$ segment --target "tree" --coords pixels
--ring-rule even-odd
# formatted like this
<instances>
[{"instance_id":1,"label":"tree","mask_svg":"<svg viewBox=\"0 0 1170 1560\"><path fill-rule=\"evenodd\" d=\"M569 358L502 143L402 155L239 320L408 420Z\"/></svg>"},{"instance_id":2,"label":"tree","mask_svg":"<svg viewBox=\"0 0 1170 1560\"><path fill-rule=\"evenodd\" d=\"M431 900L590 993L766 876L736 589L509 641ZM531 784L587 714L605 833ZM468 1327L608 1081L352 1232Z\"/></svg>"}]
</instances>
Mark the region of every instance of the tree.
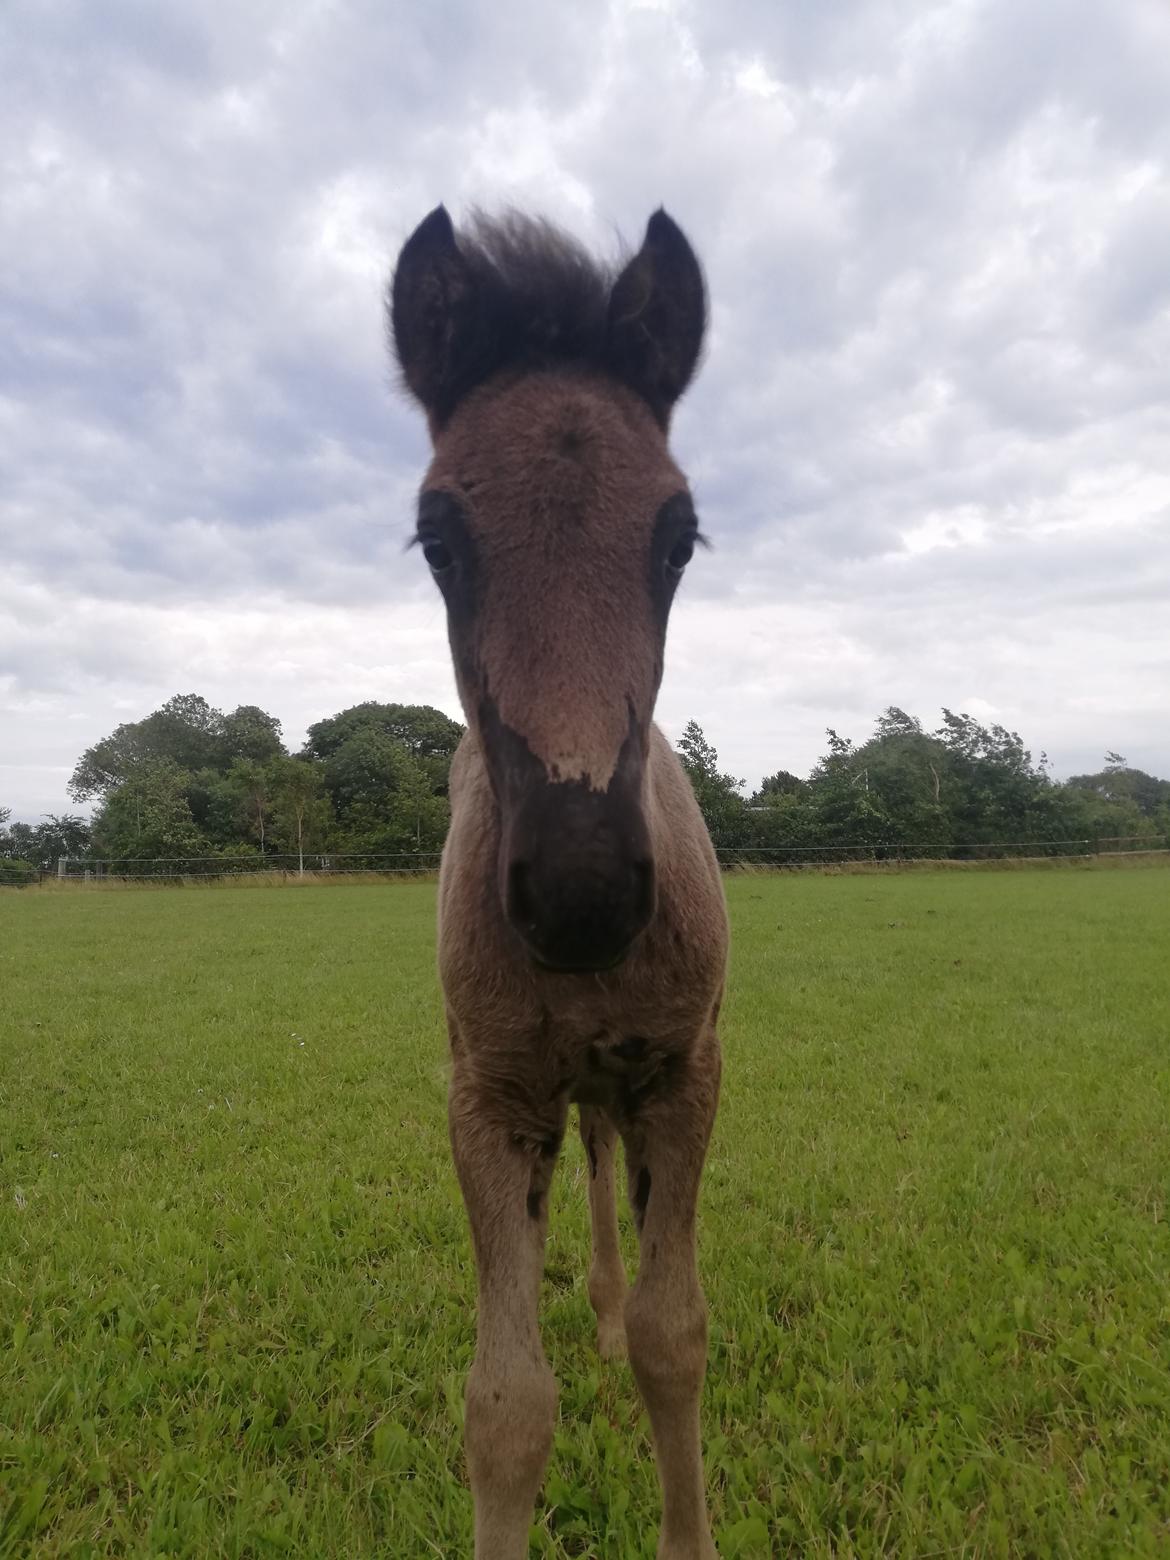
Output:
<instances>
[{"instance_id":1,"label":"tree","mask_svg":"<svg viewBox=\"0 0 1170 1560\"><path fill-rule=\"evenodd\" d=\"M220 718L219 743L222 755L220 762L225 770L239 758L264 763L284 755L285 751L281 736L281 722L258 707L251 705L242 705Z\"/></svg>"},{"instance_id":2,"label":"tree","mask_svg":"<svg viewBox=\"0 0 1170 1560\"><path fill-rule=\"evenodd\" d=\"M260 853L265 854L268 822L273 790L272 777L267 766L253 759L239 758L233 762L227 778L229 786L239 798L239 814L247 832L258 841Z\"/></svg>"},{"instance_id":3,"label":"tree","mask_svg":"<svg viewBox=\"0 0 1170 1560\"><path fill-rule=\"evenodd\" d=\"M22 823L13 824L6 833L2 823L9 814L7 809L0 809L0 855L20 857L34 863L43 870L53 868L60 857L81 858L88 853L90 845L90 824L84 819L74 815L47 815L43 822L35 826Z\"/></svg>"},{"instance_id":4,"label":"tree","mask_svg":"<svg viewBox=\"0 0 1170 1560\"><path fill-rule=\"evenodd\" d=\"M956 714L944 706L943 724L935 734L944 751L952 786L950 810L955 840L960 844L1020 841L1029 837L1030 818L1040 793L1052 784L1042 767L1034 766L1020 736L995 723L986 728L966 713Z\"/></svg>"},{"instance_id":5,"label":"tree","mask_svg":"<svg viewBox=\"0 0 1170 1560\"><path fill-rule=\"evenodd\" d=\"M946 751L938 739L925 733L919 721L896 706L889 706L877 720L872 737L853 753L851 761L871 801L879 805L884 816L887 842L935 846L950 844L952 836L948 804L950 798L949 773Z\"/></svg>"},{"instance_id":6,"label":"tree","mask_svg":"<svg viewBox=\"0 0 1170 1560\"><path fill-rule=\"evenodd\" d=\"M37 853L36 831L34 827L22 822L16 822L10 826L4 838L3 851L6 856L28 860L33 859Z\"/></svg>"},{"instance_id":7,"label":"tree","mask_svg":"<svg viewBox=\"0 0 1170 1560\"><path fill-rule=\"evenodd\" d=\"M420 762L436 793L445 794L451 759L464 734L463 726L431 706L388 704L366 701L310 726L304 751L307 756L327 761L333 758L345 744L364 731L372 731L396 741Z\"/></svg>"},{"instance_id":8,"label":"tree","mask_svg":"<svg viewBox=\"0 0 1170 1560\"><path fill-rule=\"evenodd\" d=\"M238 757L264 761L282 751L279 721L254 706L240 706L229 716L214 708L199 694L176 695L142 720L119 725L113 733L87 749L78 762L67 788L75 801L105 797L144 763L169 762L190 773L207 769L225 774Z\"/></svg>"},{"instance_id":9,"label":"tree","mask_svg":"<svg viewBox=\"0 0 1170 1560\"><path fill-rule=\"evenodd\" d=\"M417 755L379 724L359 724L323 764L324 779L336 813L338 840L347 851L378 853L440 849L450 814L445 795L436 790L434 774L427 769L428 760Z\"/></svg>"},{"instance_id":10,"label":"tree","mask_svg":"<svg viewBox=\"0 0 1170 1560\"><path fill-rule=\"evenodd\" d=\"M803 795L807 790L807 782L789 771L782 769L764 778L758 790L750 799L749 806L760 807L774 804L779 798Z\"/></svg>"},{"instance_id":11,"label":"tree","mask_svg":"<svg viewBox=\"0 0 1170 1560\"><path fill-rule=\"evenodd\" d=\"M38 863L47 869L55 865L60 858L81 858L86 856L90 850L91 828L88 820L76 815L49 815L34 831Z\"/></svg>"},{"instance_id":12,"label":"tree","mask_svg":"<svg viewBox=\"0 0 1170 1560\"><path fill-rule=\"evenodd\" d=\"M240 789L230 776L211 768L204 768L188 775L185 793L194 823L210 847L216 851L243 844L242 830L247 828L242 808Z\"/></svg>"},{"instance_id":13,"label":"tree","mask_svg":"<svg viewBox=\"0 0 1170 1560\"><path fill-rule=\"evenodd\" d=\"M817 843L840 844L874 844L891 840L890 821L876 789L871 792L867 767L850 739L841 737L830 727L827 731L829 750L810 775L810 814Z\"/></svg>"},{"instance_id":14,"label":"tree","mask_svg":"<svg viewBox=\"0 0 1170 1560\"><path fill-rule=\"evenodd\" d=\"M83 857L90 847L91 826L87 819L73 814L60 815L48 814L38 830L44 850L49 857L54 860L59 857Z\"/></svg>"},{"instance_id":15,"label":"tree","mask_svg":"<svg viewBox=\"0 0 1170 1560\"><path fill-rule=\"evenodd\" d=\"M23 886L36 881L37 873L30 851L21 848L25 837L33 833L26 824L16 823L9 830L6 826L11 815L11 809L0 806L0 886Z\"/></svg>"},{"instance_id":16,"label":"tree","mask_svg":"<svg viewBox=\"0 0 1170 1560\"><path fill-rule=\"evenodd\" d=\"M720 771L716 750L706 739L700 726L693 720L688 722L677 745L679 757L689 777L713 843L718 847L736 846L744 842L746 830L746 809L740 790L744 782Z\"/></svg>"},{"instance_id":17,"label":"tree","mask_svg":"<svg viewBox=\"0 0 1170 1560\"><path fill-rule=\"evenodd\" d=\"M272 760L268 767L272 799L273 826L297 852L299 873L304 874L304 852L306 845L323 838L331 817L329 803L324 793L324 777L320 767L303 758L280 757Z\"/></svg>"},{"instance_id":18,"label":"tree","mask_svg":"<svg viewBox=\"0 0 1170 1560\"><path fill-rule=\"evenodd\" d=\"M202 853L206 845L193 821L186 795L187 774L173 761L157 759L142 762L106 798L93 822L93 845L98 854L110 860L194 857Z\"/></svg>"},{"instance_id":19,"label":"tree","mask_svg":"<svg viewBox=\"0 0 1170 1560\"><path fill-rule=\"evenodd\" d=\"M1110 751L1106 756L1104 768L1095 774L1074 776L1068 780L1067 786L1092 793L1109 802L1128 802L1147 818L1153 819L1161 809L1170 806L1170 781L1160 779L1139 769L1130 767L1123 756Z\"/></svg>"}]
</instances>

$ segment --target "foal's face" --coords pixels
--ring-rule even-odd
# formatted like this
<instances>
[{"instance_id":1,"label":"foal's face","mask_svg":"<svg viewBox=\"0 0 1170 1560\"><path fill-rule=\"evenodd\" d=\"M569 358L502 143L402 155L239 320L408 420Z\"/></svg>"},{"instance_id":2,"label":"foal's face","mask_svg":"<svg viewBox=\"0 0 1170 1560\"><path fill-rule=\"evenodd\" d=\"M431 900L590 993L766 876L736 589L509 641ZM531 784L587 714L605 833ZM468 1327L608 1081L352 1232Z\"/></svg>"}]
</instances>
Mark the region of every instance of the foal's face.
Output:
<instances>
[{"instance_id":1,"label":"foal's face","mask_svg":"<svg viewBox=\"0 0 1170 1560\"><path fill-rule=\"evenodd\" d=\"M508 916L540 961L560 968L596 968L618 961L650 918L654 903L654 869L644 809L644 779L650 721L662 670L664 638L672 597L696 542L697 524L685 480L668 452L664 433L641 398L603 375L547 370L489 384L466 398L438 438L419 507L418 538L448 608L450 641L464 708L484 754L502 817L501 891Z\"/></svg>"},{"instance_id":2,"label":"foal's face","mask_svg":"<svg viewBox=\"0 0 1170 1560\"><path fill-rule=\"evenodd\" d=\"M650 218L642 247L615 277L602 273L576 245L546 225L512 217L460 236L441 206L419 225L400 255L389 298L394 345L407 384L426 411L436 452L419 500L418 541L446 600L452 649L462 701L485 760L500 816L499 886L505 914L537 962L564 971L595 971L620 962L653 915L656 883L645 788L649 725L661 673L666 622L675 588L694 547L697 529L686 485L666 446L670 412L696 367L706 317L702 273L684 235L661 210Z\"/></svg>"}]
</instances>

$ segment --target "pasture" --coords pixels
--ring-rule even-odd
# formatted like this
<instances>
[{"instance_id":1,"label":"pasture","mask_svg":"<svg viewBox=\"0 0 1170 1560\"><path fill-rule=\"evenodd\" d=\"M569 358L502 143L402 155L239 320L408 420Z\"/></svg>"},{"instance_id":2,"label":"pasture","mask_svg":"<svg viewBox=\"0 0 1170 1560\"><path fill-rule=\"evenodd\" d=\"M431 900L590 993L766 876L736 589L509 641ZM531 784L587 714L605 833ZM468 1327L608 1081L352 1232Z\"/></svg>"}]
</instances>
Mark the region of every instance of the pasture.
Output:
<instances>
[{"instance_id":1,"label":"pasture","mask_svg":"<svg viewBox=\"0 0 1170 1560\"><path fill-rule=\"evenodd\" d=\"M1154 1556L1170 1552L1170 872L1141 870L730 878L734 960L724 1026L725 1088L702 1197L700 1259L712 1318L703 1422L713 1517L722 1556ZM445 1136L445 1042L433 965L433 884L0 893L0 1555L61 1556L461 1555L469 1552L471 1507L461 1468L461 1389L473 1346L473 1266ZM649 1443L628 1367L597 1361L585 1282L588 1235L583 1152L571 1133L555 1182L542 1311L546 1348L560 1384L560 1425L531 1539L533 1555L651 1557L659 1508Z\"/></svg>"}]
</instances>

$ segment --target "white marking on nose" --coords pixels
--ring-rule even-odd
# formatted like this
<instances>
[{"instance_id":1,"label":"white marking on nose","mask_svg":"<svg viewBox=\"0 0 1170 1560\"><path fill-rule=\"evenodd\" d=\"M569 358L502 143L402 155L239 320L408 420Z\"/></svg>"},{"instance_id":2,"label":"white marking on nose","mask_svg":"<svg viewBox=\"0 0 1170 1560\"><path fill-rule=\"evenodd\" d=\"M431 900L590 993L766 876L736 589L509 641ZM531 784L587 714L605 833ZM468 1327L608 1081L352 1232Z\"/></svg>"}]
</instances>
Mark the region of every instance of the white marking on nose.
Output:
<instances>
[{"instance_id":1,"label":"white marking on nose","mask_svg":"<svg viewBox=\"0 0 1170 1560\"><path fill-rule=\"evenodd\" d=\"M558 752L554 758L538 754L544 764L549 781L555 783L581 781L593 792L604 792L608 789L617 767L618 756L616 752L603 757L585 752Z\"/></svg>"}]
</instances>

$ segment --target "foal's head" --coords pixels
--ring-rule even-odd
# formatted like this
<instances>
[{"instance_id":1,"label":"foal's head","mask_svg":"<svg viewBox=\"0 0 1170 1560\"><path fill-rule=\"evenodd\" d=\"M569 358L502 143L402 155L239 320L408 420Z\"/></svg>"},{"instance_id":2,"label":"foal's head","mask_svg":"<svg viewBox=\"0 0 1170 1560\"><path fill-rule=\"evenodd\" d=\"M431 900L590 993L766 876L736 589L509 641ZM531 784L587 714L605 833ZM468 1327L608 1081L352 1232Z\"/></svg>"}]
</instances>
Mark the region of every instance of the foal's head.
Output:
<instances>
[{"instance_id":1,"label":"foal's head","mask_svg":"<svg viewBox=\"0 0 1170 1560\"><path fill-rule=\"evenodd\" d=\"M454 665L464 709L482 750L501 817L500 890L508 919L540 964L563 970L597 970L621 961L654 912L655 880L645 780L650 723L661 672L670 602L699 534L685 479L668 452L667 433L672 407L691 377L700 351L705 316L703 278L686 238L664 211L652 216L642 248L615 277L603 272L570 240L547 225L513 216L457 236L442 206L422 222L401 253L389 296L393 342L407 384L426 411L435 452L419 500L417 539L446 603Z\"/></svg>"}]
</instances>

